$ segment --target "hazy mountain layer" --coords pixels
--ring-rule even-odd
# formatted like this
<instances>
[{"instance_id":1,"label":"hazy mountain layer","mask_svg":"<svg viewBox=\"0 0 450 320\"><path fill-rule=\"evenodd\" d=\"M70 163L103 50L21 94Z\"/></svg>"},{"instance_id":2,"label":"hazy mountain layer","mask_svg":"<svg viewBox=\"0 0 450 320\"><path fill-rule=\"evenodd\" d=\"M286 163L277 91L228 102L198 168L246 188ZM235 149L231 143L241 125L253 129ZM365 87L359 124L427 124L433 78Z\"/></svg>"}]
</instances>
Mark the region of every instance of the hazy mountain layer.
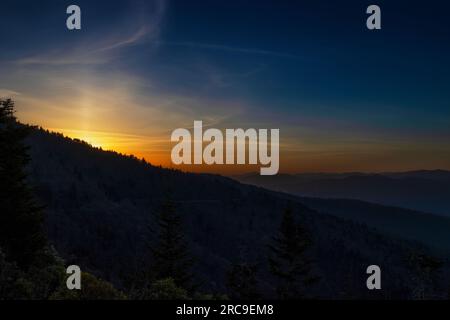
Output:
<instances>
[{"instance_id":1,"label":"hazy mountain layer","mask_svg":"<svg viewBox=\"0 0 450 320\"><path fill-rule=\"evenodd\" d=\"M270 189L307 197L336 198L357 199L392 206L397 206L420 211L450 216L450 172L441 170L428 171L424 170L407 172L371 174L359 173L347 173L335 174L331 173L303 174L290 175L284 174L273 176L261 176L257 174L248 174L235 177L239 181L264 187Z\"/></svg>"}]
</instances>

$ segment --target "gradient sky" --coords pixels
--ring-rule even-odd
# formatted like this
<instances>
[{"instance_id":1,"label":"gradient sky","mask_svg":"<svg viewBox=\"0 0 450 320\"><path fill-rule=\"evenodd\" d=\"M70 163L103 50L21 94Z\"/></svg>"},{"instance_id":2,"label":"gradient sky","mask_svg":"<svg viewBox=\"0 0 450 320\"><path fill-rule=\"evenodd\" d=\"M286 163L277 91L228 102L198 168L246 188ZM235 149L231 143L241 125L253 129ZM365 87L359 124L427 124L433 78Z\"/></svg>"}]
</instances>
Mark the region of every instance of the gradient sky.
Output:
<instances>
[{"instance_id":1,"label":"gradient sky","mask_svg":"<svg viewBox=\"0 0 450 320\"><path fill-rule=\"evenodd\" d=\"M60 0L46 1L0 0L0 37L2 45L0 52L0 96L12 96L16 101L20 120L86 140L96 146L144 157L152 163L170 166L170 133L177 128L191 128L194 120L202 120L208 126L220 128L280 128L280 172L324 171L390 171L422 169L450 169L450 5L443 1L295 1L195 1L108 1ZM65 28L66 9L69 4L78 4L82 11L82 31L70 31ZM368 31L365 25L367 5L379 4L382 10L382 31ZM192 171L241 172L254 168L225 166L208 168L185 168Z\"/></svg>"}]
</instances>

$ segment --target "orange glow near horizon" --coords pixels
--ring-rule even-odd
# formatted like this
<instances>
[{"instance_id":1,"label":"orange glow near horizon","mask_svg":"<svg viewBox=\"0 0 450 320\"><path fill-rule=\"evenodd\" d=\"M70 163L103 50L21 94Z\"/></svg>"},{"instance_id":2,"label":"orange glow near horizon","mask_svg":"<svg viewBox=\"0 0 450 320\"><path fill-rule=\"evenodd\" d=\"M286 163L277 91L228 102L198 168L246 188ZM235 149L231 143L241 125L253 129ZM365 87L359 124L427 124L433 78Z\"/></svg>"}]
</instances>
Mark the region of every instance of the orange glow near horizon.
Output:
<instances>
[{"instance_id":1,"label":"orange glow near horizon","mask_svg":"<svg viewBox=\"0 0 450 320\"><path fill-rule=\"evenodd\" d=\"M182 170L187 172L208 173L227 175L233 175L251 172L259 172L261 165L173 165L170 157L171 149L175 143L171 143L169 134L165 137L153 138L146 136L109 132L53 128L49 128L50 131L61 133L65 136L75 139L83 140L93 146L108 151L114 151L126 155L133 155L140 159L143 158L153 165ZM445 159L440 163L425 168L425 164L428 160L426 157L414 151L401 150L403 157L412 157L416 158L416 164L407 167L401 159L391 163L387 166L385 160L391 160L382 152L377 153L364 152L356 153L352 152L339 154L331 151L329 153L309 151L304 153L288 152L281 147L280 152L280 173L327 172L350 172L354 171L369 172L402 171L415 170L419 167L430 169L449 169L445 164Z\"/></svg>"},{"instance_id":2,"label":"orange glow near horizon","mask_svg":"<svg viewBox=\"0 0 450 320\"><path fill-rule=\"evenodd\" d=\"M145 145L151 145L151 138L140 136L125 134L107 132L54 128L49 128L49 131L56 132L73 139L78 139L88 143L94 147L107 151L114 151L126 155L133 155L140 159L143 158L153 165L177 169L184 171L202 173L235 174L247 172L259 171L260 165L173 165L170 158L171 146L175 143L171 143L169 136L166 141L162 141L156 138L157 143L165 142L168 147L165 149L143 151Z\"/></svg>"},{"instance_id":3,"label":"orange glow near horizon","mask_svg":"<svg viewBox=\"0 0 450 320\"><path fill-rule=\"evenodd\" d=\"M68 137L80 139L96 147L142 158L154 165L191 172L199 172L232 175L260 171L260 165L174 165L171 161L171 149L175 144L170 141L171 132L178 127L192 129L194 119L207 119L208 127L224 128L248 128L257 127L270 128L274 126L280 128L280 162L279 173L328 172L370 172L407 171L425 169L450 169L450 149L447 142L437 141L430 141L423 137L398 137L394 139L381 136L374 136L362 129L358 132L341 129L331 134L314 126L302 125L261 123L243 119L231 121L219 111L226 110L223 106L211 113L199 113L194 115L191 109L182 107L182 103L178 106L170 105L170 110L161 98L134 104L128 102L132 101L131 94L119 87L113 90L98 88L90 88L77 99L69 99L62 94L40 99L24 95L17 96L18 118L23 123L36 124L55 132L59 132ZM202 110L209 111L205 102ZM414 138L414 145L409 141Z\"/></svg>"},{"instance_id":4,"label":"orange glow near horizon","mask_svg":"<svg viewBox=\"0 0 450 320\"><path fill-rule=\"evenodd\" d=\"M152 139L145 136L108 132L70 129L54 128L49 128L50 131L56 132L73 139L78 139L86 142L94 147L107 151L114 151L126 155L133 155L139 158L143 158L147 161L155 165L160 165L166 167L170 167L170 153L168 158L166 154L168 151L160 149L158 150L157 145L161 145L161 139ZM166 143L170 143L169 139Z\"/></svg>"}]
</instances>

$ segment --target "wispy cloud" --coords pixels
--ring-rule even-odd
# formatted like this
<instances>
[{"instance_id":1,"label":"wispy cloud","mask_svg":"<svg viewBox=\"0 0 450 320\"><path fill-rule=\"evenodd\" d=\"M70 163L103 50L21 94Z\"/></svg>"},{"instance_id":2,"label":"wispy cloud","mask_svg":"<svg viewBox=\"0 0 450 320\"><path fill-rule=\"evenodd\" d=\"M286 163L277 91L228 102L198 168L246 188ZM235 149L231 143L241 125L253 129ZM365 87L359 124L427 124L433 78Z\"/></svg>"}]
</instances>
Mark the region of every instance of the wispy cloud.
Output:
<instances>
[{"instance_id":1,"label":"wispy cloud","mask_svg":"<svg viewBox=\"0 0 450 320\"><path fill-rule=\"evenodd\" d=\"M293 54L281 52L267 50L250 48L246 48L224 45L203 43L193 42L180 42L162 41L158 41L158 45L175 46L193 48L200 49L225 51L237 53L263 55L284 58L297 59L301 58L298 56Z\"/></svg>"},{"instance_id":2,"label":"wispy cloud","mask_svg":"<svg viewBox=\"0 0 450 320\"><path fill-rule=\"evenodd\" d=\"M158 0L153 2L153 13L150 17L143 15L137 20L140 20L139 27L132 33L124 37L114 38L110 39L109 42L99 48L94 52L99 52L113 50L137 44L147 41L153 40L154 41L158 39L161 24L166 10L166 0Z\"/></svg>"},{"instance_id":3,"label":"wispy cloud","mask_svg":"<svg viewBox=\"0 0 450 320\"><path fill-rule=\"evenodd\" d=\"M142 41L147 36L152 33L152 28L148 25L142 25L136 32L129 36L125 38L121 39L117 39L112 42L114 43L109 44L94 51L94 52L98 52L112 50L136 44Z\"/></svg>"},{"instance_id":4,"label":"wispy cloud","mask_svg":"<svg viewBox=\"0 0 450 320\"><path fill-rule=\"evenodd\" d=\"M166 0L156 0L152 2L152 11L149 13L143 9L135 16L135 27L124 32L128 27L118 26L114 28L107 34L93 34L89 35L89 40L85 40L75 45L71 42L70 46L58 43L58 47L39 54L18 59L14 62L19 65L43 65L54 66L77 65L95 65L108 63L119 55L118 50L149 41L157 41L160 29L160 24L162 23L166 8Z\"/></svg>"},{"instance_id":5,"label":"wispy cloud","mask_svg":"<svg viewBox=\"0 0 450 320\"><path fill-rule=\"evenodd\" d=\"M15 64L24 66L35 65L62 66L67 65L89 65L100 64L108 62L110 60L104 58L91 56L90 54L76 55L62 57L60 52L53 54L51 53L42 55L34 56L16 60Z\"/></svg>"}]
</instances>

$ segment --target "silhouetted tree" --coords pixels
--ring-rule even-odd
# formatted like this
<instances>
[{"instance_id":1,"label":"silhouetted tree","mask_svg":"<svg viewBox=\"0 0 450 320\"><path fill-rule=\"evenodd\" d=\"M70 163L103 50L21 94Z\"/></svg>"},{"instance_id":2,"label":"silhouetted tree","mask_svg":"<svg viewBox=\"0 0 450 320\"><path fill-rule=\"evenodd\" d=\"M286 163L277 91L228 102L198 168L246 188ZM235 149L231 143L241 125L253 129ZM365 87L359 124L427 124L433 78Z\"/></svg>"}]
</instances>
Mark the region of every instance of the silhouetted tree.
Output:
<instances>
[{"instance_id":1,"label":"silhouetted tree","mask_svg":"<svg viewBox=\"0 0 450 320\"><path fill-rule=\"evenodd\" d=\"M261 297L257 278L256 276L258 271L256 265L250 265L246 263L239 263L237 264L233 264L227 274L227 287L230 299L235 300L247 300L260 299Z\"/></svg>"},{"instance_id":2,"label":"silhouetted tree","mask_svg":"<svg viewBox=\"0 0 450 320\"><path fill-rule=\"evenodd\" d=\"M169 279L173 279L176 286L189 291L193 290L193 276L191 272L193 261L188 250L188 243L183 234L181 218L176 212L174 203L169 197L163 203L158 215L157 216L157 238L155 242L150 242L149 247L151 254L150 275L152 279L156 280Z\"/></svg>"},{"instance_id":3,"label":"silhouetted tree","mask_svg":"<svg viewBox=\"0 0 450 320\"><path fill-rule=\"evenodd\" d=\"M307 250L311 247L311 240L307 232L303 226L295 221L292 210L288 207L285 211L283 216L278 235L273 238L273 244L269 246L271 253L269 257L269 266L272 273L278 280L277 292L280 299L297 299L305 297L305 288L314 283L318 279L311 275L311 261L306 255Z\"/></svg>"},{"instance_id":4,"label":"silhouetted tree","mask_svg":"<svg viewBox=\"0 0 450 320\"><path fill-rule=\"evenodd\" d=\"M0 100L0 246L2 250L0 261L2 271L8 273L7 282L1 281L0 287L10 285L10 290L1 290L0 298L7 299L46 299L64 282L65 272L63 263L49 246L43 228L43 212L41 207L37 205L32 191L27 182L26 167L29 160L24 140L31 128L17 122L14 113L14 102L10 99Z\"/></svg>"},{"instance_id":5,"label":"silhouetted tree","mask_svg":"<svg viewBox=\"0 0 450 320\"><path fill-rule=\"evenodd\" d=\"M14 115L14 102L10 99L0 100L0 246L3 250L7 260L15 262L22 270L27 270L35 260L40 251L46 246L46 238L43 231L43 217L42 208L37 205L30 188L27 183L25 169L29 161L27 153L27 148L24 144L24 140L28 132L28 128L18 123Z\"/></svg>"}]
</instances>

